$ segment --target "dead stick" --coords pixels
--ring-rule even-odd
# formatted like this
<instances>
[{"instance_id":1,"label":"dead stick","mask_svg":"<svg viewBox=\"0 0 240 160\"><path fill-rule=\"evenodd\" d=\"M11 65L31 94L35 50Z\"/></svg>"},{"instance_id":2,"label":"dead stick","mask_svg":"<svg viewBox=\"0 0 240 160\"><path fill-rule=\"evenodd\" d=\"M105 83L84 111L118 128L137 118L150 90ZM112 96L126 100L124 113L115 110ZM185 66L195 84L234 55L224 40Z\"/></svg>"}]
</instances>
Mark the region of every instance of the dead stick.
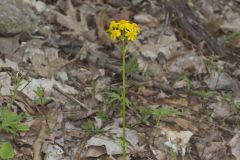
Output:
<instances>
[{"instance_id":1,"label":"dead stick","mask_svg":"<svg viewBox=\"0 0 240 160\"><path fill-rule=\"evenodd\" d=\"M87 106L81 102L79 101L75 98L66 94L59 88L55 85L54 84L53 88L60 93L66 97L77 103L82 107L87 110L89 110Z\"/></svg>"}]
</instances>

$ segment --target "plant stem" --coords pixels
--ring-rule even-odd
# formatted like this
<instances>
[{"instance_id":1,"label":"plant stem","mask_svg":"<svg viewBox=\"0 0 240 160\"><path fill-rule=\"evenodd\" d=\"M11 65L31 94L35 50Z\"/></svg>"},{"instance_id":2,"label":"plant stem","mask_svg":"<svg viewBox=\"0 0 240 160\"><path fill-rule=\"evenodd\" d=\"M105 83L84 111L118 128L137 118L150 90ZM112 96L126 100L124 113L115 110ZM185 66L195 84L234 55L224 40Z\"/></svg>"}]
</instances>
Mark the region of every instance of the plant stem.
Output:
<instances>
[{"instance_id":1,"label":"plant stem","mask_svg":"<svg viewBox=\"0 0 240 160\"><path fill-rule=\"evenodd\" d=\"M126 64L125 60L126 52L126 47L125 40L123 37L122 42L122 140L123 156L123 160L126 160L126 102L125 104L126 100L125 100L126 98L126 66L125 68Z\"/></svg>"},{"instance_id":2,"label":"plant stem","mask_svg":"<svg viewBox=\"0 0 240 160\"><path fill-rule=\"evenodd\" d=\"M161 117L159 116L158 115L156 123L156 127L154 131L153 139L152 143L154 143L155 139L156 138L158 133L159 133L160 127L160 121Z\"/></svg>"}]
</instances>

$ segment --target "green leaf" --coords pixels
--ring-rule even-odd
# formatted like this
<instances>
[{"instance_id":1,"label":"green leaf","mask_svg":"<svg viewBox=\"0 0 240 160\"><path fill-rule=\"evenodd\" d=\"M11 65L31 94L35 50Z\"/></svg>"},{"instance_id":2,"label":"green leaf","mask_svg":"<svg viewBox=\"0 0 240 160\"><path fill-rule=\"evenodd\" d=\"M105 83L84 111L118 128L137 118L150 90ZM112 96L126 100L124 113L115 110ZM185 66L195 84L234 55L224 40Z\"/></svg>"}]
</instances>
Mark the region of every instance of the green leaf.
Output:
<instances>
[{"instance_id":1,"label":"green leaf","mask_svg":"<svg viewBox=\"0 0 240 160\"><path fill-rule=\"evenodd\" d=\"M22 114L18 114L9 110L0 110L0 128L7 133L10 133L15 136L18 136L18 133L21 132L25 132L29 130L27 126L24 125L20 122L24 119L24 115Z\"/></svg>"},{"instance_id":2,"label":"green leaf","mask_svg":"<svg viewBox=\"0 0 240 160\"><path fill-rule=\"evenodd\" d=\"M229 42L240 36L240 31L235 31L233 32L232 32L228 35L226 36L225 41L228 42Z\"/></svg>"},{"instance_id":3,"label":"green leaf","mask_svg":"<svg viewBox=\"0 0 240 160\"><path fill-rule=\"evenodd\" d=\"M125 98L125 103L128 107L132 104L131 103L128 98Z\"/></svg>"},{"instance_id":4,"label":"green leaf","mask_svg":"<svg viewBox=\"0 0 240 160\"><path fill-rule=\"evenodd\" d=\"M126 75L128 76L134 73L139 71L139 67L138 62L136 57L134 57L130 59L129 60L126 64Z\"/></svg>"},{"instance_id":5,"label":"green leaf","mask_svg":"<svg viewBox=\"0 0 240 160\"><path fill-rule=\"evenodd\" d=\"M152 114L158 117L163 117L174 116L182 114L176 110L172 108L161 108L157 109L152 109Z\"/></svg>"},{"instance_id":6,"label":"green leaf","mask_svg":"<svg viewBox=\"0 0 240 160\"><path fill-rule=\"evenodd\" d=\"M2 125L3 129L5 127L11 126L15 126L19 124L22 118L14 112L10 111L6 111L3 117Z\"/></svg>"},{"instance_id":7,"label":"green leaf","mask_svg":"<svg viewBox=\"0 0 240 160\"><path fill-rule=\"evenodd\" d=\"M112 92L107 92L106 95L110 98L111 98L110 102L117 101L121 102L121 97L118 93Z\"/></svg>"},{"instance_id":8,"label":"green leaf","mask_svg":"<svg viewBox=\"0 0 240 160\"><path fill-rule=\"evenodd\" d=\"M105 122L109 121L109 117L106 113L102 112L97 112L96 116L99 118L104 122Z\"/></svg>"},{"instance_id":9,"label":"green leaf","mask_svg":"<svg viewBox=\"0 0 240 160\"><path fill-rule=\"evenodd\" d=\"M0 145L0 157L3 159L12 159L14 156L14 150L11 143L7 142L3 143Z\"/></svg>"},{"instance_id":10,"label":"green leaf","mask_svg":"<svg viewBox=\"0 0 240 160\"><path fill-rule=\"evenodd\" d=\"M25 132L29 131L29 126L25 125L22 125L18 126L18 131L21 132Z\"/></svg>"},{"instance_id":11,"label":"green leaf","mask_svg":"<svg viewBox=\"0 0 240 160\"><path fill-rule=\"evenodd\" d=\"M83 127L84 129L88 134L94 136L92 135L96 135L102 132L102 129L94 126L94 122L92 120L88 119L88 121L83 124Z\"/></svg>"}]
</instances>

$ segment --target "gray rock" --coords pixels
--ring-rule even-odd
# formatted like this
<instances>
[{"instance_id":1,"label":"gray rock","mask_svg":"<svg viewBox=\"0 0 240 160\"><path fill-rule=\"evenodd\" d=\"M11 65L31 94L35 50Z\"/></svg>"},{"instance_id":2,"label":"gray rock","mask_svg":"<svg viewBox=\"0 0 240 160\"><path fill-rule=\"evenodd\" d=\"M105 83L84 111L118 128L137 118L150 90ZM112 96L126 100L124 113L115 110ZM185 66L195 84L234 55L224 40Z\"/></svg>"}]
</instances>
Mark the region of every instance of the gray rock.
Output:
<instances>
[{"instance_id":1,"label":"gray rock","mask_svg":"<svg viewBox=\"0 0 240 160\"><path fill-rule=\"evenodd\" d=\"M56 76L56 79L61 81L64 82L69 80L68 77L67 73L65 72L58 72Z\"/></svg>"},{"instance_id":2,"label":"gray rock","mask_svg":"<svg viewBox=\"0 0 240 160\"><path fill-rule=\"evenodd\" d=\"M29 5L25 4L22 0L1 0L0 5L0 35L3 36L12 36L24 31L28 31L32 30L36 27L37 23L37 18L35 14L33 12L28 6Z\"/></svg>"}]
</instances>

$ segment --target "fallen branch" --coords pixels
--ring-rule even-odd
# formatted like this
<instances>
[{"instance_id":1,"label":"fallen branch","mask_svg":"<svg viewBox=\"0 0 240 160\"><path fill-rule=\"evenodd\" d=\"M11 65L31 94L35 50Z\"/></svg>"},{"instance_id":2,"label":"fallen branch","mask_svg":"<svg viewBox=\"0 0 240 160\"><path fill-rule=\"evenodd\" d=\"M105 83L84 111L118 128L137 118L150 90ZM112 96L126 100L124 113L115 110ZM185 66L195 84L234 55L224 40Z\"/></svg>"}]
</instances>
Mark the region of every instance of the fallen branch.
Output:
<instances>
[{"instance_id":1,"label":"fallen branch","mask_svg":"<svg viewBox=\"0 0 240 160\"><path fill-rule=\"evenodd\" d=\"M75 102L88 111L89 111L88 107L86 105L79 101L75 98L66 94L59 88L55 85L54 84L53 88L60 93L71 100Z\"/></svg>"},{"instance_id":2,"label":"fallen branch","mask_svg":"<svg viewBox=\"0 0 240 160\"><path fill-rule=\"evenodd\" d=\"M197 18L196 14L193 9L189 6L186 0L169 0L166 4L170 11L168 12L172 12L176 17L177 18L173 18L180 29L185 31L185 32L190 39L196 44L197 44L202 41L205 41L209 49L215 53L216 55L220 55L221 56L225 55L226 50L220 45L219 45L217 40L204 28L200 22L199 18Z\"/></svg>"}]
</instances>

